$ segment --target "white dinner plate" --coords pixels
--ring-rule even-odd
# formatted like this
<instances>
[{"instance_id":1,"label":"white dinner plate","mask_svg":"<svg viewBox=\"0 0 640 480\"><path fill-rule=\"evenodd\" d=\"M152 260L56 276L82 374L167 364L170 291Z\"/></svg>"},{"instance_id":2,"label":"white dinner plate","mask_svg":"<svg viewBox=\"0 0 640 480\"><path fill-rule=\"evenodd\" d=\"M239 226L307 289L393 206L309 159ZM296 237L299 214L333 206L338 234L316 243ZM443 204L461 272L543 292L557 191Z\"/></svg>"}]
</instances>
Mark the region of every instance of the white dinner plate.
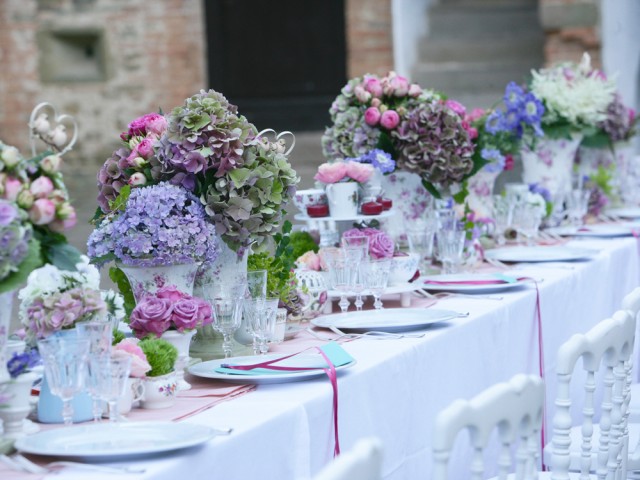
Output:
<instances>
[{"instance_id":1,"label":"white dinner plate","mask_svg":"<svg viewBox=\"0 0 640 480\"><path fill-rule=\"evenodd\" d=\"M548 229L547 232L563 236L575 236L594 237L609 238L627 236L632 236L632 231L631 226L619 224L597 224L595 225L586 225L582 227L560 227Z\"/></svg>"},{"instance_id":2,"label":"white dinner plate","mask_svg":"<svg viewBox=\"0 0 640 480\"><path fill-rule=\"evenodd\" d=\"M636 219L640 219L640 207L621 207L623 208L618 208L607 210L606 213L610 215L616 216L621 218Z\"/></svg>"},{"instance_id":3,"label":"white dinner plate","mask_svg":"<svg viewBox=\"0 0 640 480\"><path fill-rule=\"evenodd\" d=\"M368 310L335 314L316 317L310 322L317 327L326 328L335 327L341 330L356 332L378 331L393 332L400 332L418 329L434 323L444 322L461 316L458 312L447 310L416 308L395 308L393 309Z\"/></svg>"},{"instance_id":4,"label":"white dinner plate","mask_svg":"<svg viewBox=\"0 0 640 480\"><path fill-rule=\"evenodd\" d=\"M295 372L289 372L285 371L266 374L231 374L216 372L217 368L230 363L237 365L258 363L285 356L284 353L255 356L233 357L225 359L219 359L198 363L188 368L189 373L198 377L216 379L235 384L271 384L297 382L320 377L326 375L325 371L318 365L319 354L299 355L278 363L279 366L312 367L319 367L315 370L311 370ZM338 371L351 367L356 364L355 360L349 363L334 368Z\"/></svg>"},{"instance_id":5,"label":"white dinner plate","mask_svg":"<svg viewBox=\"0 0 640 480\"><path fill-rule=\"evenodd\" d=\"M492 274L482 274L465 273L461 274L436 275L421 277L418 281L424 290L435 291L457 292L474 293L487 293L503 291L521 287L532 280L530 279L517 278L506 275L496 273ZM465 282L495 282L501 283L473 284L468 284ZM438 283L427 283L429 280Z\"/></svg>"},{"instance_id":6,"label":"white dinner plate","mask_svg":"<svg viewBox=\"0 0 640 480\"><path fill-rule=\"evenodd\" d=\"M505 262L545 262L582 260L591 258L596 252L589 249L565 246L524 246L520 247L507 247L488 250L484 253L487 258Z\"/></svg>"},{"instance_id":7,"label":"white dinner plate","mask_svg":"<svg viewBox=\"0 0 640 480\"><path fill-rule=\"evenodd\" d=\"M74 426L44 431L18 439L14 445L17 450L25 453L61 457L103 458L145 455L185 448L206 442L216 435L215 430L205 426L182 422L128 422L114 425L107 423Z\"/></svg>"}]
</instances>

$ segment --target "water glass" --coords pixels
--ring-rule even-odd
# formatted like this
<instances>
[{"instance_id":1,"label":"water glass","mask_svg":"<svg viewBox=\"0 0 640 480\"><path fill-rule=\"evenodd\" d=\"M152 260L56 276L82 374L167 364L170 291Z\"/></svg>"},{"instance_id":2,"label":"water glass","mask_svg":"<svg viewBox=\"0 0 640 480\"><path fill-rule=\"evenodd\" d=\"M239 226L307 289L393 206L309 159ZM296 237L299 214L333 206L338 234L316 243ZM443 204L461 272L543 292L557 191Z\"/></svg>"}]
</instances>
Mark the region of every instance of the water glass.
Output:
<instances>
[{"instance_id":1,"label":"water glass","mask_svg":"<svg viewBox=\"0 0 640 480\"><path fill-rule=\"evenodd\" d=\"M513 225L517 232L525 238L525 244L528 246L534 246L540 224L542 220L542 213L539 206L528 204L522 204L515 207L513 215Z\"/></svg>"},{"instance_id":2,"label":"water glass","mask_svg":"<svg viewBox=\"0 0 640 480\"><path fill-rule=\"evenodd\" d=\"M101 369L101 361L111 355L111 347L113 334L112 323L109 319L104 321L94 321L78 323L76 327L77 333L79 338L86 338L89 342L89 356L87 364L87 376L85 380L86 386L91 397L92 397L94 422L100 422L103 411L103 404L99 384Z\"/></svg>"},{"instance_id":3,"label":"water glass","mask_svg":"<svg viewBox=\"0 0 640 480\"><path fill-rule=\"evenodd\" d=\"M267 290L267 270L256 270L247 272L247 294L248 298L256 299L257 298L265 298Z\"/></svg>"},{"instance_id":4,"label":"water glass","mask_svg":"<svg viewBox=\"0 0 640 480\"><path fill-rule=\"evenodd\" d=\"M206 285L203 291L205 298L211 305L213 316L212 327L223 336L223 342L222 347L226 359L232 355L233 343L232 337L241 324L242 318L242 308L245 294L247 287L245 282L228 285L222 284L212 284Z\"/></svg>"},{"instance_id":5,"label":"water glass","mask_svg":"<svg viewBox=\"0 0 640 480\"><path fill-rule=\"evenodd\" d=\"M363 235L358 236L342 237L342 248L347 261L354 265L355 271L351 291L356 294L355 306L358 311L362 310L363 303L362 298L362 293L365 287L362 279L362 275L360 265L369 255L369 247L370 237Z\"/></svg>"},{"instance_id":6,"label":"water glass","mask_svg":"<svg viewBox=\"0 0 640 480\"><path fill-rule=\"evenodd\" d=\"M588 211L588 205L590 196L590 192L582 189L574 189L566 194L566 211L569 221L572 226L579 227L583 225L585 217Z\"/></svg>"},{"instance_id":7,"label":"water glass","mask_svg":"<svg viewBox=\"0 0 640 480\"><path fill-rule=\"evenodd\" d=\"M410 251L419 255L420 261L419 268L423 273L429 268L433 254L434 237L438 226L436 217L427 219L418 219L414 222L405 226Z\"/></svg>"},{"instance_id":8,"label":"water glass","mask_svg":"<svg viewBox=\"0 0 640 480\"><path fill-rule=\"evenodd\" d=\"M355 282L359 261L347 255L346 250L338 249L340 250L330 251L325 254L325 258L328 268L330 284L333 289L340 292L341 296L339 304L342 312L347 312L349 305L349 301L347 297L348 293L352 291L353 286Z\"/></svg>"},{"instance_id":9,"label":"water glass","mask_svg":"<svg viewBox=\"0 0 640 480\"><path fill-rule=\"evenodd\" d=\"M109 411L109 419L110 423L117 423L119 419L119 413L118 409L119 403L119 399L124 396L128 378L129 377L132 358L129 354L113 356L101 360L101 373L99 383L102 398L108 403Z\"/></svg>"},{"instance_id":10,"label":"water glass","mask_svg":"<svg viewBox=\"0 0 640 480\"><path fill-rule=\"evenodd\" d=\"M387 287L392 261L390 258L383 258L381 259L372 259L366 263L364 271L366 280L366 287L374 297L374 305L375 309L383 309L383 304L381 300L381 295Z\"/></svg>"},{"instance_id":11,"label":"water glass","mask_svg":"<svg viewBox=\"0 0 640 480\"><path fill-rule=\"evenodd\" d=\"M494 237L498 245L504 245L506 241L505 233L508 228L512 226L514 204L506 196L496 195L493 198L493 207L492 214L494 222Z\"/></svg>"},{"instance_id":12,"label":"water glass","mask_svg":"<svg viewBox=\"0 0 640 480\"><path fill-rule=\"evenodd\" d=\"M275 297L270 297L263 299L245 299L244 304L244 313L247 320L247 325L254 339L254 354L265 355L268 351L268 342L274 336L276 312L278 308L279 298Z\"/></svg>"},{"instance_id":13,"label":"water glass","mask_svg":"<svg viewBox=\"0 0 640 480\"><path fill-rule=\"evenodd\" d=\"M443 267L443 273L448 274L457 273L460 269L462 263L464 246L466 238L466 232L460 225L455 225L450 228L446 228L438 231L437 236L438 250L439 258Z\"/></svg>"},{"instance_id":14,"label":"water glass","mask_svg":"<svg viewBox=\"0 0 640 480\"><path fill-rule=\"evenodd\" d=\"M43 360L46 378L52 393L61 398L63 405L62 416L65 425L71 425L73 417L73 407L71 402L75 394L81 392L84 385L85 369L89 353L90 343L87 338L81 338L75 335L63 336L53 335L45 339L38 340L38 349Z\"/></svg>"}]
</instances>

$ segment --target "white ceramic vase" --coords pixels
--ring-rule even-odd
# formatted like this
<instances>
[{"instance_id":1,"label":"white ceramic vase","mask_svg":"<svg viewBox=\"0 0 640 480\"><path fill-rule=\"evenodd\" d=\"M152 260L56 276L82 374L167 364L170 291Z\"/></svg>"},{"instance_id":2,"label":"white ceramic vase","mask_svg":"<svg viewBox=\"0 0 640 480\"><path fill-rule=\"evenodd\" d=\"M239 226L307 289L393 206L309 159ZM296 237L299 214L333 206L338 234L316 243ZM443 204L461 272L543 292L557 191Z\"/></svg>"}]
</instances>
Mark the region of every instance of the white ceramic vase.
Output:
<instances>
[{"instance_id":1,"label":"white ceramic vase","mask_svg":"<svg viewBox=\"0 0 640 480\"><path fill-rule=\"evenodd\" d=\"M8 380L0 383L0 392L9 397L8 401L0 407L0 419L2 420L3 432L3 437L11 440L15 440L24 436L28 433L33 433L37 427L26 419L31 410L30 397L32 386L39 376L32 372L20 374L17 378Z\"/></svg>"},{"instance_id":2,"label":"white ceramic vase","mask_svg":"<svg viewBox=\"0 0 640 480\"><path fill-rule=\"evenodd\" d=\"M141 401L141 407L145 409L155 409L170 408L175 404L176 396L178 389L178 383L176 371L167 374L155 377L146 377L142 380L143 390Z\"/></svg>"},{"instance_id":3,"label":"white ceramic vase","mask_svg":"<svg viewBox=\"0 0 640 480\"><path fill-rule=\"evenodd\" d=\"M345 182L326 185L325 190L327 197L331 217L335 219L347 219L352 218L358 215L358 194L359 184L355 182Z\"/></svg>"},{"instance_id":4,"label":"white ceramic vase","mask_svg":"<svg viewBox=\"0 0 640 480\"><path fill-rule=\"evenodd\" d=\"M502 171L492 171L484 168L468 179L468 184L467 188L469 193L466 199L467 203L476 216L476 218L490 218L492 214L493 198L492 198L495 182Z\"/></svg>"},{"instance_id":5,"label":"white ceramic vase","mask_svg":"<svg viewBox=\"0 0 640 480\"><path fill-rule=\"evenodd\" d=\"M182 391L191 389L191 385L184 379L185 369L189 363L189 349L191 341L196 332L195 330L180 332L176 330L168 330L163 333L161 337L163 339L175 346L178 351L178 356L174 367L178 382L178 390Z\"/></svg>"},{"instance_id":6,"label":"white ceramic vase","mask_svg":"<svg viewBox=\"0 0 640 480\"><path fill-rule=\"evenodd\" d=\"M573 133L569 139L554 139L542 138L537 140L534 150L526 146L520 151L523 164L523 181L528 184L535 183L549 190L552 198L556 198L558 194L563 193L571 188L571 175L578 147L582 139L582 134Z\"/></svg>"},{"instance_id":7,"label":"white ceramic vase","mask_svg":"<svg viewBox=\"0 0 640 480\"><path fill-rule=\"evenodd\" d=\"M159 289L164 286L172 285L182 292L187 294L192 295L196 274L200 265L199 263L169 265L165 266L145 267L139 267L129 266L118 263L118 267L124 272L128 279L132 289L136 301L138 301L146 294L153 294Z\"/></svg>"}]
</instances>

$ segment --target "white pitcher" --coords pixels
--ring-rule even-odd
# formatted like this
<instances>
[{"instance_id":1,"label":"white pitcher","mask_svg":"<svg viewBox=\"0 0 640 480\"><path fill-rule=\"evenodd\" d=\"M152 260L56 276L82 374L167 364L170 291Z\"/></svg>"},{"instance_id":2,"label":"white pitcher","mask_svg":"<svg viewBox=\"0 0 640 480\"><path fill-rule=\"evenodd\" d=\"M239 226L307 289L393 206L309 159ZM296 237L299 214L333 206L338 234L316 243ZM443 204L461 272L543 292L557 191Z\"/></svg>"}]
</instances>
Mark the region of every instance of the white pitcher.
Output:
<instances>
[{"instance_id":1,"label":"white pitcher","mask_svg":"<svg viewBox=\"0 0 640 480\"><path fill-rule=\"evenodd\" d=\"M351 218L358 215L358 183L352 182L340 183L328 184L325 189L327 195L330 213L331 217L336 218Z\"/></svg>"}]
</instances>

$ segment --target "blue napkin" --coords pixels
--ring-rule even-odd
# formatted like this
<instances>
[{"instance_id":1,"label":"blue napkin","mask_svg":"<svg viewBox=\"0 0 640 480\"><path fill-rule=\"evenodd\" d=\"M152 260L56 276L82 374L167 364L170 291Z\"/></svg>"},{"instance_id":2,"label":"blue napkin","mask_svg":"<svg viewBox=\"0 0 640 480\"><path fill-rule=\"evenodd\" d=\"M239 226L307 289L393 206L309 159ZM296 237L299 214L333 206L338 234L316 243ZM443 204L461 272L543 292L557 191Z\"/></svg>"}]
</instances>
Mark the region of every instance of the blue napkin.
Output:
<instances>
[{"instance_id":1,"label":"blue napkin","mask_svg":"<svg viewBox=\"0 0 640 480\"><path fill-rule=\"evenodd\" d=\"M345 365L355 361L341 346L334 342L330 342L320 348L336 368ZM267 375L291 373L308 372L308 369L294 370L274 370L267 368L258 368L250 370L240 370L222 367L218 367L214 371L218 373L237 375ZM311 349L308 354L304 354L307 361L300 363L296 363L296 356L287 359L277 363L277 365L291 367L297 366L307 368L313 367L318 369L329 368L321 355L317 353L314 355ZM308 360L311 355L318 360L311 365ZM260 357L256 357L255 363L261 363Z\"/></svg>"}]
</instances>

